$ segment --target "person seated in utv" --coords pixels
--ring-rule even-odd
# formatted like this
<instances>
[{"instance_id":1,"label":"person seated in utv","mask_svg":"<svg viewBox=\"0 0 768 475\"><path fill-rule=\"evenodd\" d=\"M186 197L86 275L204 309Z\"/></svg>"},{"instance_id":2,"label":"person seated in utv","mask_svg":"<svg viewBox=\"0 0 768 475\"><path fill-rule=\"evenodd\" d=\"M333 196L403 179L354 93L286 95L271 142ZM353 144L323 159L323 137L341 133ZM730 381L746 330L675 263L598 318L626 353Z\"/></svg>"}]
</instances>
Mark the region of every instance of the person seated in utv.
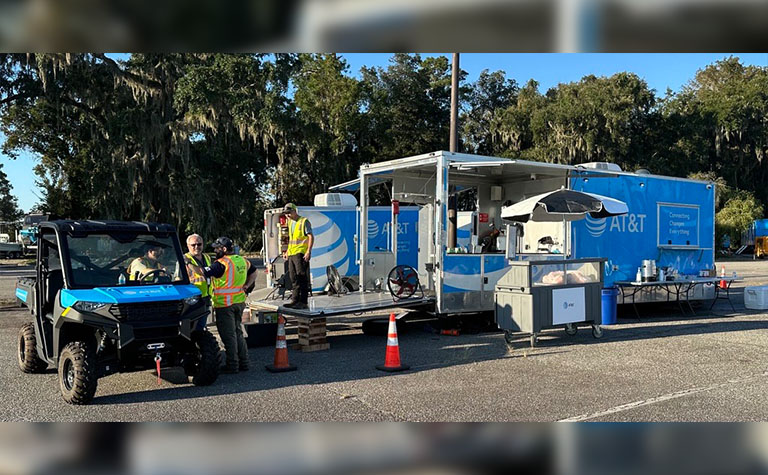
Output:
<instances>
[{"instance_id":1,"label":"person seated in utv","mask_svg":"<svg viewBox=\"0 0 768 475\"><path fill-rule=\"evenodd\" d=\"M165 250L160 246L150 244L146 248L144 255L133 260L129 266L128 269L129 280L141 280L147 275L155 271L155 276L160 275L167 274L167 270L161 264L160 260Z\"/></svg>"}]
</instances>

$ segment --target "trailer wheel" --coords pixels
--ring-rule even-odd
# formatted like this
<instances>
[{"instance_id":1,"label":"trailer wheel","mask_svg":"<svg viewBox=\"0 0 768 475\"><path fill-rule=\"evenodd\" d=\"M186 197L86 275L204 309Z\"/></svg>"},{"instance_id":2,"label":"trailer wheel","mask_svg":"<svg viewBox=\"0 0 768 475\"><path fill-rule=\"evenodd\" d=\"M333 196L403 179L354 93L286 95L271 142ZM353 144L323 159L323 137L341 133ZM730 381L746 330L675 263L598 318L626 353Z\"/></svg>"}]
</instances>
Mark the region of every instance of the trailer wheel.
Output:
<instances>
[{"instance_id":1,"label":"trailer wheel","mask_svg":"<svg viewBox=\"0 0 768 475\"><path fill-rule=\"evenodd\" d=\"M193 355L184 362L184 370L186 375L192 378L192 383L197 386L206 386L214 383L218 377L219 371L219 346L217 340L208 330L194 332L192 338L197 348L197 353Z\"/></svg>"},{"instance_id":2,"label":"trailer wheel","mask_svg":"<svg viewBox=\"0 0 768 475\"><path fill-rule=\"evenodd\" d=\"M592 328L592 334L595 339L599 339L603 337L603 330L601 326L599 325L593 325Z\"/></svg>"},{"instance_id":3,"label":"trailer wheel","mask_svg":"<svg viewBox=\"0 0 768 475\"><path fill-rule=\"evenodd\" d=\"M33 323L29 322L23 325L19 332L18 359L19 366L22 372L27 373L43 373L47 368L47 363L40 358L37 352L35 331Z\"/></svg>"},{"instance_id":4,"label":"trailer wheel","mask_svg":"<svg viewBox=\"0 0 768 475\"><path fill-rule=\"evenodd\" d=\"M578 327L575 325L571 323L565 325L565 333L570 336L574 336L576 335L578 331Z\"/></svg>"},{"instance_id":5,"label":"trailer wheel","mask_svg":"<svg viewBox=\"0 0 768 475\"><path fill-rule=\"evenodd\" d=\"M91 402L96 392L98 380L96 360L96 356L92 346L83 341L74 341L67 344L63 349L59 357L58 374L62 396L67 403L77 405L85 405Z\"/></svg>"}]
</instances>

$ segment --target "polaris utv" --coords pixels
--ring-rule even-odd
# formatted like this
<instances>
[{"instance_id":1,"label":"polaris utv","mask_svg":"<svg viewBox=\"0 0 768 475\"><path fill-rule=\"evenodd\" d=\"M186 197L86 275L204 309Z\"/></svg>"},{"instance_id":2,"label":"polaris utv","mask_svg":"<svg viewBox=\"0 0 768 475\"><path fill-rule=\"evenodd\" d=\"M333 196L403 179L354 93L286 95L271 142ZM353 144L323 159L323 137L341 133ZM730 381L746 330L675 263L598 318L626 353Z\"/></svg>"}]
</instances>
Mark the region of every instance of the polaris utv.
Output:
<instances>
[{"instance_id":1,"label":"polaris utv","mask_svg":"<svg viewBox=\"0 0 768 475\"><path fill-rule=\"evenodd\" d=\"M218 377L218 341L204 326L210 312L196 287L190 284L175 228L167 224L107 221L42 221L37 230L36 278L19 278L15 295L31 312L33 321L23 325L19 333L18 364L24 373L44 372L50 365L57 366L60 389L65 401L72 404L88 404L94 396L99 377L118 372L128 372L153 368L160 372L163 367L182 366L195 385L211 385ZM143 274L128 275L127 270L137 258L145 258L150 247L155 258L154 269Z\"/></svg>"}]
</instances>

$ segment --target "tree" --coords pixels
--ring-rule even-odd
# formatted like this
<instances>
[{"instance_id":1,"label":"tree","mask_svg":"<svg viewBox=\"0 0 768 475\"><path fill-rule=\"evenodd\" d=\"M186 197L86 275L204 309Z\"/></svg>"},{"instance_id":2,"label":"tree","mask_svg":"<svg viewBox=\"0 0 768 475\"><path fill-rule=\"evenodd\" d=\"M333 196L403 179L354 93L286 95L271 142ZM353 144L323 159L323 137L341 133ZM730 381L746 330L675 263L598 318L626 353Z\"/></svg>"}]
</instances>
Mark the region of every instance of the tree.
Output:
<instances>
[{"instance_id":1,"label":"tree","mask_svg":"<svg viewBox=\"0 0 768 475\"><path fill-rule=\"evenodd\" d=\"M7 178L7 177L0 164L0 221L11 222L16 222L23 216L23 212L19 209L16 197L11 194L12 190L12 186Z\"/></svg>"},{"instance_id":2,"label":"tree","mask_svg":"<svg viewBox=\"0 0 768 475\"><path fill-rule=\"evenodd\" d=\"M387 68L362 68L363 108L368 116L368 128L362 142L364 160L371 162L400 158L437 150L447 150L449 145L450 119L450 96L451 70L448 58L441 56L422 59L420 55L394 54ZM460 80L466 76L463 71Z\"/></svg>"},{"instance_id":3,"label":"tree","mask_svg":"<svg viewBox=\"0 0 768 475\"><path fill-rule=\"evenodd\" d=\"M540 110L546 106L546 99L538 91L539 83L531 79L517 93L516 101L505 109L497 110L494 115L491 125L491 130L494 137L498 137L498 154L502 156L514 156L532 159L536 159L535 144L543 138L535 135L532 121L535 112ZM542 124L534 128L538 131L545 129Z\"/></svg>"},{"instance_id":4,"label":"tree","mask_svg":"<svg viewBox=\"0 0 768 475\"><path fill-rule=\"evenodd\" d=\"M6 138L1 150L12 157L26 149L40 159L34 171L43 193L40 209L63 217L165 221L175 224L182 233L195 231L210 239L223 234L235 238L245 247L259 247L263 208L286 202L308 203L328 186L355 177L360 165L448 148L450 111L450 65L447 57L394 54L386 68L362 68L360 80L348 75L346 62L336 54L135 54L123 62L102 54L0 54L0 130ZM709 179L718 183L717 209L737 206L745 189L764 205L768 198L768 67L743 66L737 58L728 58L703 68L679 93L668 92L660 100L635 73L619 73L609 77L584 76L580 81L559 85L542 94L533 78L520 88L500 71L484 71L474 83L461 85L461 151L571 164L589 161L613 161L629 171L642 166L658 173Z\"/></svg>"},{"instance_id":5,"label":"tree","mask_svg":"<svg viewBox=\"0 0 768 475\"><path fill-rule=\"evenodd\" d=\"M280 162L269 158L286 156L279 114L269 112L279 109L288 78L282 57L270 62L257 55L134 55L126 62L117 62L102 54L86 55L3 55L0 86L2 129L8 139L3 145L5 153L13 154L25 147L38 155L41 163L36 169L43 192L43 209L64 217L160 221L173 223L183 232L196 231L208 237L226 233L245 242L257 239L261 220L257 215L256 204L261 202L266 169Z\"/></svg>"},{"instance_id":6,"label":"tree","mask_svg":"<svg viewBox=\"0 0 768 475\"><path fill-rule=\"evenodd\" d=\"M294 80L296 90L294 96L297 109L297 125L301 136L302 154L306 154L306 163L313 165L302 167L305 175L296 181L306 183L309 196L302 197L305 201L317 193L324 192L329 186L356 177L361 163L359 150L356 141L361 132L361 90L358 81L345 75L347 68L346 62L337 55L301 55L299 68Z\"/></svg>"},{"instance_id":7,"label":"tree","mask_svg":"<svg viewBox=\"0 0 768 475\"><path fill-rule=\"evenodd\" d=\"M731 186L752 191L765 203L768 198L768 192L764 185L768 177L768 165L765 159L768 152L768 67L743 66L738 58L729 57L697 72L695 76L684 88L680 96L688 116L697 116L708 150L706 167L726 177Z\"/></svg>"},{"instance_id":8,"label":"tree","mask_svg":"<svg viewBox=\"0 0 768 475\"><path fill-rule=\"evenodd\" d=\"M715 218L716 224L716 235L717 243L721 242L723 235L728 234L732 243L736 242L743 232L747 230L754 220L762 218L764 209L752 193L745 191L741 191L734 197L728 200L722 209L717 213Z\"/></svg>"},{"instance_id":9,"label":"tree","mask_svg":"<svg viewBox=\"0 0 768 475\"><path fill-rule=\"evenodd\" d=\"M648 140L649 120L655 104L655 96L642 79L631 73L618 73L610 77L597 77L590 75L575 83L559 84L542 96L538 91L538 84L532 79L517 93L517 102L499 113L493 127L506 149L501 155L516 155L535 160L568 164L575 164L592 161L606 161L618 163L627 170L646 165L651 146Z\"/></svg>"},{"instance_id":10,"label":"tree","mask_svg":"<svg viewBox=\"0 0 768 475\"><path fill-rule=\"evenodd\" d=\"M467 110L461 117L460 121L463 125L463 139L466 152L484 155L497 155L503 151L500 141L495 136L493 124L497 116L504 110L512 106L517 100L518 87L515 79L506 79L503 71L488 72L488 70L483 70L475 83L469 85L467 97Z\"/></svg>"}]
</instances>

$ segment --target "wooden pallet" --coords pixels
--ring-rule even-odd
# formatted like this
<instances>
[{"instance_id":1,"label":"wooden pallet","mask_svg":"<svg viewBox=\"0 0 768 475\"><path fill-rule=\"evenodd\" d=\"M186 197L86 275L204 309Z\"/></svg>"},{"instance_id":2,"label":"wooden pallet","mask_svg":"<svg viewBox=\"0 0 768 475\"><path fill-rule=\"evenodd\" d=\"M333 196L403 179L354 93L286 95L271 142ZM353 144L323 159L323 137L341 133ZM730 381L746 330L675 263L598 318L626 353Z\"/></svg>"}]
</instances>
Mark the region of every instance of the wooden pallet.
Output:
<instances>
[{"instance_id":1,"label":"wooden pallet","mask_svg":"<svg viewBox=\"0 0 768 475\"><path fill-rule=\"evenodd\" d=\"M298 340L298 344L292 346L293 349L297 349L303 352L308 352L326 350L330 348L327 338L327 333L326 318L318 318L312 319L301 317L296 317Z\"/></svg>"}]
</instances>

